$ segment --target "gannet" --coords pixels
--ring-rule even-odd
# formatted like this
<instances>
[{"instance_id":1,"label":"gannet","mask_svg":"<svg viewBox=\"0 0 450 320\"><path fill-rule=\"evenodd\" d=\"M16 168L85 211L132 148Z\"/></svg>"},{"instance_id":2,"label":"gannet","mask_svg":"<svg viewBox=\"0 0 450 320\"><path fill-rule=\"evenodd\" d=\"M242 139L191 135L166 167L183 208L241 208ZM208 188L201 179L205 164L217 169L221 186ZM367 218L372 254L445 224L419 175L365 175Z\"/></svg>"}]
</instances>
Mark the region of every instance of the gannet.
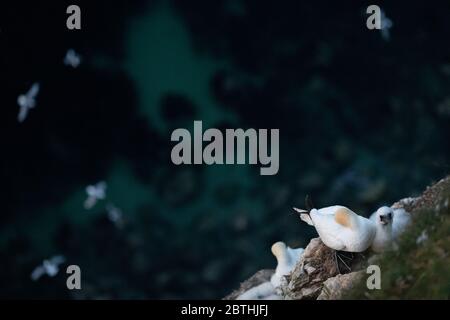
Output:
<instances>
[{"instance_id":1,"label":"gannet","mask_svg":"<svg viewBox=\"0 0 450 320\"><path fill-rule=\"evenodd\" d=\"M375 244L375 248L381 245L387 248L387 242L391 242L395 245L399 238L402 233L404 232L411 222L411 215L403 208L397 208L381 207L375 212L371 215L370 219L375 223L380 223L381 221L380 214L387 214L391 213L391 229L389 229L389 225L384 225L384 228L380 228L384 233L388 232L392 233L390 235L386 235L382 237L383 232L381 232L377 239ZM384 245L381 244L382 239L384 239Z\"/></svg>"},{"instance_id":2,"label":"gannet","mask_svg":"<svg viewBox=\"0 0 450 320\"><path fill-rule=\"evenodd\" d=\"M81 57L72 49L69 49L66 54L63 61L65 65L70 66L74 68L76 68L80 65L81 61Z\"/></svg>"},{"instance_id":3,"label":"gannet","mask_svg":"<svg viewBox=\"0 0 450 320\"><path fill-rule=\"evenodd\" d=\"M88 197L87 198L84 203L84 207L88 210L95 206L98 200L102 200L105 199L106 195L106 191L107 185L103 180L95 185L90 185L86 187L86 193Z\"/></svg>"},{"instance_id":4,"label":"gannet","mask_svg":"<svg viewBox=\"0 0 450 320\"><path fill-rule=\"evenodd\" d=\"M283 242L280 241L273 244L271 248L272 253L276 257L277 261L277 266L275 272L272 276L270 281L275 289L276 288L279 287L283 278L287 275L292 271L296 264L300 259L303 253L304 249L302 248L294 249L289 247Z\"/></svg>"},{"instance_id":5,"label":"gannet","mask_svg":"<svg viewBox=\"0 0 450 320\"><path fill-rule=\"evenodd\" d=\"M305 210L294 208L294 210L300 213L300 218L305 222L315 227L320 237L324 244L332 249L339 251L354 252L362 252L369 248L375 237L377 229L374 223L368 219L357 214L344 206L336 205L319 209L313 209L309 212Z\"/></svg>"},{"instance_id":6,"label":"gannet","mask_svg":"<svg viewBox=\"0 0 450 320\"><path fill-rule=\"evenodd\" d=\"M19 95L17 102L20 107L19 113L17 118L20 123L24 121L26 118L30 109L34 108L36 104L36 97L39 92L40 88L40 87L39 83L34 83L31 87L27 93Z\"/></svg>"},{"instance_id":7,"label":"gannet","mask_svg":"<svg viewBox=\"0 0 450 320\"><path fill-rule=\"evenodd\" d=\"M277 261L277 266L275 271L270 280L262 283L246 291L236 298L236 300L279 300L283 298L278 291L281 284L285 276L291 273L296 264L302 256L304 249L300 248L294 249L289 247L283 242L279 241L272 245L271 250Z\"/></svg>"},{"instance_id":8,"label":"gannet","mask_svg":"<svg viewBox=\"0 0 450 320\"><path fill-rule=\"evenodd\" d=\"M42 264L36 267L31 274L30 278L34 281L38 280L42 275L46 274L50 277L54 277L59 271L59 265L65 262L65 257L60 255L57 255L43 261Z\"/></svg>"},{"instance_id":9,"label":"gannet","mask_svg":"<svg viewBox=\"0 0 450 320\"><path fill-rule=\"evenodd\" d=\"M382 37L385 41L389 41L390 39L390 28L392 28L393 24L392 20L387 17L384 11L381 11L381 29L380 29Z\"/></svg>"},{"instance_id":10,"label":"gannet","mask_svg":"<svg viewBox=\"0 0 450 320\"><path fill-rule=\"evenodd\" d=\"M377 231L371 247L374 252L381 252L392 247L394 240L393 227L394 211L391 207L383 206L378 209L370 218L372 222L376 225Z\"/></svg>"},{"instance_id":11,"label":"gannet","mask_svg":"<svg viewBox=\"0 0 450 320\"><path fill-rule=\"evenodd\" d=\"M124 222L123 217L123 213L121 209L117 207L113 204L112 203L108 203L106 207L107 215L109 220L114 223L117 227L121 228L122 227Z\"/></svg>"}]
</instances>

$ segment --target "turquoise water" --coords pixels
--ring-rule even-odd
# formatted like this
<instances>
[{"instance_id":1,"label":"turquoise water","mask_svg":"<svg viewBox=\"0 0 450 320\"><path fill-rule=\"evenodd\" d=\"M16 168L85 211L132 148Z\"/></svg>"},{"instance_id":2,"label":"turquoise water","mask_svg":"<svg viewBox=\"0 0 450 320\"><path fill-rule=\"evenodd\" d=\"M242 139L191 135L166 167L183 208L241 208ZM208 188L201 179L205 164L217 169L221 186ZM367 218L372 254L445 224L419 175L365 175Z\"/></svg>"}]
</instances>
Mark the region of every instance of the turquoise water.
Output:
<instances>
[{"instance_id":1,"label":"turquoise water","mask_svg":"<svg viewBox=\"0 0 450 320\"><path fill-rule=\"evenodd\" d=\"M133 20L130 24L126 40L127 56L124 67L132 78L138 90L139 104L142 114L146 116L153 127L157 128L162 133L167 134L167 125L160 116L159 109L160 98L164 95L170 93L177 93L188 97L198 108L199 120L203 121L206 127L225 119L230 121L236 116L219 108L215 100L211 96L211 91L209 87L209 82L212 76L217 70L228 66L228 61L219 60L197 51L186 26L169 4L164 3Z\"/></svg>"}]
</instances>

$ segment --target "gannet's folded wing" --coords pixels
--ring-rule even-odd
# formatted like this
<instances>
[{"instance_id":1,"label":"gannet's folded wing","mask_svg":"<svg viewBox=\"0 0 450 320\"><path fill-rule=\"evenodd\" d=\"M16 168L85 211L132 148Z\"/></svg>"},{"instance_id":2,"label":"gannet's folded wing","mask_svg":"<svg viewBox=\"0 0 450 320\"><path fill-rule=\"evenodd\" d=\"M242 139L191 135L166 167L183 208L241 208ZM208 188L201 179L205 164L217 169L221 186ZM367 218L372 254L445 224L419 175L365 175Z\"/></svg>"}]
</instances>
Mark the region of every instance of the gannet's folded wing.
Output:
<instances>
[{"instance_id":1,"label":"gannet's folded wing","mask_svg":"<svg viewBox=\"0 0 450 320\"><path fill-rule=\"evenodd\" d=\"M323 228L332 228L336 227L338 232L341 227L346 228L351 228L353 223L354 217L356 214L348 208L341 206L335 206L317 210L311 211L310 215L312 220L317 227L318 223Z\"/></svg>"},{"instance_id":2,"label":"gannet's folded wing","mask_svg":"<svg viewBox=\"0 0 450 320\"><path fill-rule=\"evenodd\" d=\"M347 235L350 231L350 229L336 222L336 216L329 214L322 214L318 212L314 212L311 216L317 231L319 235L322 240L327 246L332 248L336 250L341 250L345 249L345 244L343 240Z\"/></svg>"},{"instance_id":3,"label":"gannet's folded wing","mask_svg":"<svg viewBox=\"0 0 450 320\"><path fill-rule=\"evenodd\" d=\"M339 205L335 205L333 206L326 207L319 209L318 208L319 213L323 215L335 215L335 214L338 210L345 209L346 209L350 211L349 209L343 206Z\"/></svg>"}]
</instances>

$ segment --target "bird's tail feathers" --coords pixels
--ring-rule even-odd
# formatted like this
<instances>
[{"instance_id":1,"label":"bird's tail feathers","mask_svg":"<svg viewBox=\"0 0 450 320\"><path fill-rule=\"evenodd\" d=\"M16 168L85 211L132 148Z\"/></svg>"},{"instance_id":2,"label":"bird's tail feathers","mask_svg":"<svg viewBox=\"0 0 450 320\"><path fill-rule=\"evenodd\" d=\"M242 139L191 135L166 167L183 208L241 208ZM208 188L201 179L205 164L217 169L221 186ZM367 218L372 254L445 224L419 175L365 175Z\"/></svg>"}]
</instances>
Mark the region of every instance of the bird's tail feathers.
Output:
<instances>
[{"instance_id":1,"label":"bird's tail feathers","mask_svg":"<svg viewBox=\"0 0 450 320\"><path fill-rule=\"evenodd\" d=\"M308 214L305 213L300 215L300 219L310 225L313 226L314 224L309 214Z\"/></svg>"},{"instance_id":2,"label":"bird's tail feathers","mask_svg":"<svg viewBox=\"0 0 450 320\"><path fill-rule=\"evenodd\" d=\"M314 224L309 214L309 211L303 209L299 209L294 207L293 209L297 212L300 213L300 219L310 225L313 226Z\"/></svg>"}]
</instances>

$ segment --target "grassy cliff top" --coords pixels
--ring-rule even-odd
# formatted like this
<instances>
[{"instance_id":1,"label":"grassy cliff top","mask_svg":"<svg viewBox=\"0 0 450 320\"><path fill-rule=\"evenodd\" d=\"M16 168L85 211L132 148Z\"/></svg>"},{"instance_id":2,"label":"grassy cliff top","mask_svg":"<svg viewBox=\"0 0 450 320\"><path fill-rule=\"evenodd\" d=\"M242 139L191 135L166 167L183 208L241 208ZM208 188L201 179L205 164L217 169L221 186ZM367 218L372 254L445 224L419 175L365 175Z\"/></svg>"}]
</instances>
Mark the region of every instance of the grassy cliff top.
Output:
<instances>
[{"instance_id":1,"label":"grassy cliff top","mask_svg":"<svg viewBox=\"0 0 450 320\"><path fill-rule=\"evenodd\" d=\"M450 199L450 176L427 188L421 196L405 207L413 216L413 222L400 240L398 249L383 254L377 262L381 270L381 290L367 290L365 279L351 293L349 298L356 299L450 299L450 209L449 205Z\"/></svg>"}]
</instances>

